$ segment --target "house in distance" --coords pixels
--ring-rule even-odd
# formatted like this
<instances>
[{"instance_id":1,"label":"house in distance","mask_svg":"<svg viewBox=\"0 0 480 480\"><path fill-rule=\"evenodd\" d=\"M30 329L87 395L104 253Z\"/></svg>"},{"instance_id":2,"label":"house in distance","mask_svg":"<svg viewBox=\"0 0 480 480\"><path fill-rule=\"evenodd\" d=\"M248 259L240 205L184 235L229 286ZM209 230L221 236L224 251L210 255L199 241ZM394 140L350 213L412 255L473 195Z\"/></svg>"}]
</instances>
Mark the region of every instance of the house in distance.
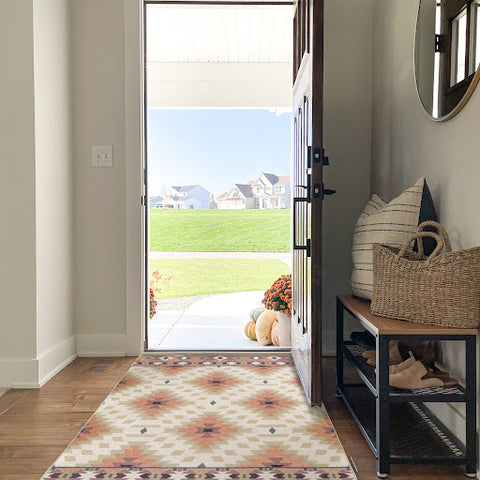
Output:
<instances>
[{"instance_id":1,"label":"house in distance","mask_svg":"<svg viewBox=\"0 0 480 480\"><path fill-rule=\"evenodd\" d=\"M199 185L192 185L190 186L169 186L165 192L163 201L161 203L161 207L167 209L210 209L210 199L211 193Z\"/></svg>"},{"instance_id":2,"label":"house in distance","mask_svg":"<svg viewBox=\"0 0 480 480\"><path fill-rule=\"evenodd\" d=\"M269 173L262 173L257 179L246 184L234 184L231 190L217 197L217 209L286 209L290 208L290 175L279 176Z\"/></svg>"}]
</instances>

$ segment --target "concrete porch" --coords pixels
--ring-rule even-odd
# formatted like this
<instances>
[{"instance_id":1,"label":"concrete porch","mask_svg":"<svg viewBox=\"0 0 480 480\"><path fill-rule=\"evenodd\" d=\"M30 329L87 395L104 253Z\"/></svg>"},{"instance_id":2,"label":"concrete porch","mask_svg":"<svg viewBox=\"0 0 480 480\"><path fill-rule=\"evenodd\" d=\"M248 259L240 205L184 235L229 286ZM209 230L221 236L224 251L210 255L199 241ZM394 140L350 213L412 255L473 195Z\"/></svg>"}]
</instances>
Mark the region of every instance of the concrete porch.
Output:
<instances>
[{"instance_id":1,"label":"concrete porch","mask_svg":"<svg viewBox=\"0 0 480 480\"><path fill-rule=\"evenodd\" d=\"M187 299L172 299L168 302L161 303L154 318L148 321L149 350L266 350L276 350L282 347L262 346L257 342L249 339L244 335L244 328L249 319L249 313L253 308L262 306L261 302L265 291L250 291L206 296Z\"/></svg>"}]
</instances>

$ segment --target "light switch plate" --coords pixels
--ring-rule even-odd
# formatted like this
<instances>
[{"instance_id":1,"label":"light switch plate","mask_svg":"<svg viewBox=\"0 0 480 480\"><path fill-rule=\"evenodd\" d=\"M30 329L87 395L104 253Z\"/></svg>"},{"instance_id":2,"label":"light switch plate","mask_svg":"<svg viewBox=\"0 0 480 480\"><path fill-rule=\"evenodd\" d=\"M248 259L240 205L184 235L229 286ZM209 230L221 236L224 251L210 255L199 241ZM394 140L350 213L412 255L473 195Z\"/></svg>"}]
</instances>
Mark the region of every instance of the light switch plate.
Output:
<instances>
[{"instance_id":1,"label":"light switch plate","mask_svg":"<svg viewBox=\"0 0 480 480\"><path fill-rule=\"evenodd\" d=\"M113 167L113 145L92 145L92 167Z\"/></svg>"}]
</instances>

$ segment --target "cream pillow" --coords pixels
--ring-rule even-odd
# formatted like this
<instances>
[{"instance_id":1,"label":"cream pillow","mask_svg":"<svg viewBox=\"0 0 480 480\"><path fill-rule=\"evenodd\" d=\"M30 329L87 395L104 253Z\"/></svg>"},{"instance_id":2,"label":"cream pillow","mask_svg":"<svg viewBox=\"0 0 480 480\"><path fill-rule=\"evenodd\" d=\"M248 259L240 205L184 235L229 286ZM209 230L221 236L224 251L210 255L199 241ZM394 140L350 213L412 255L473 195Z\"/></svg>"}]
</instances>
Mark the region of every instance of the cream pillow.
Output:
<instances>
[{"instance_id":1,"label":"cream pillow","mask_svg":"<svg viewBox=\"0 0 480 480\"><path fill-rule=\"evenodd\" d=\"M410 188L388 203L376 195L373 195L356 223L354 231L352 254L354 267L351 280L354 295L368 299L372 299L373 283L373 244L378 243L401 247L416 230L419 224L427 220L437 220L436 214L433 202L426 180L423 176ZM434 247L430 242L425 242L425 254L430 254Z\"/></svg>"}]
</instances>

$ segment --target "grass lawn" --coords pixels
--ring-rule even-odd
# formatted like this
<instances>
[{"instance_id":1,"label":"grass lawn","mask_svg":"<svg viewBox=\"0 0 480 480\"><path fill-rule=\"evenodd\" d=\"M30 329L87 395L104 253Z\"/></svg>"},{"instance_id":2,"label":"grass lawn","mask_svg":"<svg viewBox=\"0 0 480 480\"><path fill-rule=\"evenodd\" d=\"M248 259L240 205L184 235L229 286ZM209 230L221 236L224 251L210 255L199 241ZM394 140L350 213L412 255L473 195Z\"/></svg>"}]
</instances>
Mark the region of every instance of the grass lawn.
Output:
<instances>
[{"instance_id":1,"label":"grass lawn","mask_svg":"<svg viewBox=\"0 0 480 480\"><path fill-rule=\"evenodd\" d=\"M150 209L150 251L195 251L288 252L290 241L290 210L173 210Z\"/></svg>"},{"instance_id":2,"label":"grass lawn","mask_svg":"<svg viewBox=\"0 0 480 480\"><path fill-rule=\"evenodd\" d=\"M279 260L232 259L153 259L150 262L151 272L157 270L162 274L171 277L167 285L162 287L162 293L156 298L168 298L258 290L267 290L275 280L283 274L289 273L290 269L287 265Z\"/></svg>"}]
</instances>

